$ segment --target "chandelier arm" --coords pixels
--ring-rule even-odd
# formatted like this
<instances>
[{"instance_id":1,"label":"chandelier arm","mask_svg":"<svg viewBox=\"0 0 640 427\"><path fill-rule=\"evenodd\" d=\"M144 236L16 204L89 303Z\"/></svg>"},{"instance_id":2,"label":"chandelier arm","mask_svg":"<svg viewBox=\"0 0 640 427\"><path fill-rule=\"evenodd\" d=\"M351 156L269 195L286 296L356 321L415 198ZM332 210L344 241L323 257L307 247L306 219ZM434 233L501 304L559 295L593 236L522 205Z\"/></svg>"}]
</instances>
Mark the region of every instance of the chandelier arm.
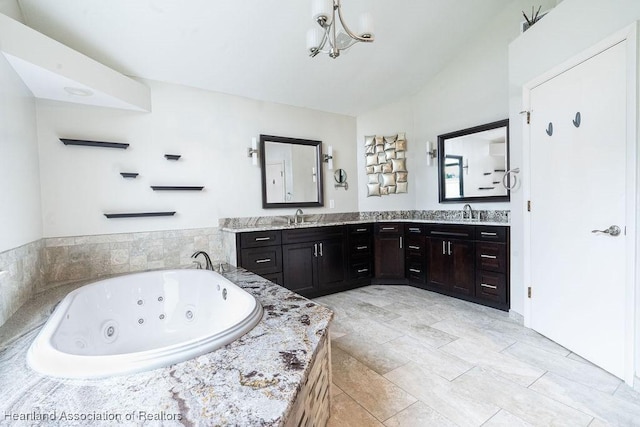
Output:
<instances>
[{"instance_id":1,"label":"chandelier arm","mask_svg":"<svg viewBox=\"0 0 640 427\"><path fill-rule=\"evenodd\" d=\"M367 37L369 38L359 36L353 33L349 28L343 19L341 5L340 0L335 0L335 8L337 10L339 19L342 26L346 33L353 39L360 42L374 42L374 37ZM335 10L334 11L334 22L335 20Z\"/></svg>"}]
</instances>

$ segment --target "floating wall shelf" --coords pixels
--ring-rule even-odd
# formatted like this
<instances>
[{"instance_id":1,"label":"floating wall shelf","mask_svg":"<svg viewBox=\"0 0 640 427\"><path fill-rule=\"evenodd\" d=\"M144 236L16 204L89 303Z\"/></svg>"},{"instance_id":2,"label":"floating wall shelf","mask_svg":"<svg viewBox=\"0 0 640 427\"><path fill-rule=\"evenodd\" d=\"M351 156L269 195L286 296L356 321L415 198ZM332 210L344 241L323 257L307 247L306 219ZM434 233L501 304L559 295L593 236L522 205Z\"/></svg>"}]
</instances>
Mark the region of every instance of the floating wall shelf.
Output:
<instances>
[{"instance_id":1,"label":"floating wall shelf","mask_svg":"<svg viewBox=\"0 0 640 427\"><path fill-rule=\"evenodd\" d=\"M155 191L199 191L203 190L204 186L151 186L154 192Z\"/></svg>"},{"instance_id":2,"label":"floating wall shelf","mask_svg":"<svg viewBox=\"0 0 640 427\"><path fill-rule=\"evenodd\" d=\"M127 149L130 145L127 143L104 142L96 141L80 140L72 139L68 139L60 138L60 140L63 144L68 145L85 146L106 148Z\"/></svg>"},{"instance_id":3,"label":"floating wall shelf","mask_svg":"<svg viewBox=\"0 0 640 427\"><path fill-rule=\"evenodd\" d=\"M170 212L154 212L132 213L116 213L104 214L107 218L111 219L118 218L124 218L147 217L173 216L176 212L174 210Z\"/></svg>"},{"instance_id":4,"label":"floating wall shelf","mask_svg":"<svg viewBox=\"0 0 640 427\"><path fill-rule=\"evenodd\" d=\"M168 160L179 160L181 156L182 155L169 154L165 154L164 157Z\"/></svg>"},{"instance_id":5,"label":"floating wall shelf","mask_svg":"<svg viewBox=\"0 0 640 427\"><path fill-rule=\"evenodd\" d=\"M139 174L139 173L121 172L120 175L124 178L132 178L136 179Z\"/></svg>"}]
</instances>

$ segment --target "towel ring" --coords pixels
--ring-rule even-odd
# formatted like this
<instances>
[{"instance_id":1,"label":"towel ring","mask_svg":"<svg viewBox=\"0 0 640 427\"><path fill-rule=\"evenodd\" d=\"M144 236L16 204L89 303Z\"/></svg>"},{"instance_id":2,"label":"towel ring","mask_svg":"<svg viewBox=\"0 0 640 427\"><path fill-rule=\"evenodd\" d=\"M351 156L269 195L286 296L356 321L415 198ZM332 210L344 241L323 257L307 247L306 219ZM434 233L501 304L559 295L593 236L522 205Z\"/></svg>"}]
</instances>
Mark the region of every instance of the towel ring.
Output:
<instances>
[{"instance_id":1,"label":"towel ring","mask_svg":"<svg viewBox=\"0 0 640 427\"><path fill-rule=\"evenodd\" d=\"M502 178L502 183L504 187L508 190L512 190L516 188L518 184L517 174L520 172L520 168L515 168L509 170L505 172ZM507 179L510 174L513 174L513 183L510 187L507 183Z\"/></svg>"}]
</instances>

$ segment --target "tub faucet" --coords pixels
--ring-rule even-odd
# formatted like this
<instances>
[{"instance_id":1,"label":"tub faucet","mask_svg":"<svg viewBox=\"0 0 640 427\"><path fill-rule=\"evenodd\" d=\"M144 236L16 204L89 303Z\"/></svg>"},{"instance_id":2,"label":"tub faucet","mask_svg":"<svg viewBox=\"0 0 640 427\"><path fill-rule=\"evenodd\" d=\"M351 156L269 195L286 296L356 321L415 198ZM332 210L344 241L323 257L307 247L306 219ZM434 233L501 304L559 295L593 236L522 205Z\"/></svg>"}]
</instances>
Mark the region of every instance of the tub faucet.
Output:
<instances>
[{"instance_id":1,"label":"tub faucet","mask_svg":"<svg viewBox=\"0 0 640 427\"><path fill-rule=\"evenodd\" d=\"M214 270L212 262L209 255L204 251L196 251L191 257L195 259L196 258L200 255L203 255L205 259L206 265L206 269L209 270L213 271Z\"/></svg>"},{"instance_id":2,"label":"tub faucet","mask_svg":"<svg viewBox=\"0 0 640 427\"><path fill-rule=\"evenodd\" d=\"M298 220L300 217L300 222L302 223L304 222L303 211L299 208L298 208L294 215L294 223L297 224L298 224Z\"/></svg>"},{"instance_id":3,"label":"tub faucet","mask_svg":"<svg viewBox=\"0 0 640 427\"><path fill-rule=\"evenodd\" d=\"M467 215L467 211L468 213L468 219L472 220L473 218L473 212L474 212L470 204L465 204L463 208L463 218L464 220Z\"/></svg>"}]
</instances>

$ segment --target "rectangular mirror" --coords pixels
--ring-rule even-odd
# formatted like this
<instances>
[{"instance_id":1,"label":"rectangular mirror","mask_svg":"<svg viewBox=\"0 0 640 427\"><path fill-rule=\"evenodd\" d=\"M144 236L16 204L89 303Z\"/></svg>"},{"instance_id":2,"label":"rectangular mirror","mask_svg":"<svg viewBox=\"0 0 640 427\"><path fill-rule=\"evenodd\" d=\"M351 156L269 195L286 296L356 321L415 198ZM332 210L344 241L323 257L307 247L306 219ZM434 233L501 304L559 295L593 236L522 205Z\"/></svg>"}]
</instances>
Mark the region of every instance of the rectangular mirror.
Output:
<instances>
[{"instance_id":1,"label":"rectangular mirror","mask_svg":"<svg viewBox=\"0 0 640 427\"><path fill-rule=\"evenodd\" d=\"M308 140L266 135L260 135L260 146L262 174L262 194L263 208L302 207L323 206L322 163L321 141Z\"/></svg>"},{"instance_id":2,"label":"rectangular mirror","mask_svg":"<svg viewBox=\"0 0 640 427\"><path fill-rule=\"evenodd\" d=\"M453 202L486 202L509 201L510 194L503 184L503 178L509 169L509 132L508 119L486 124L438 136L439 178L439 199L440 203Z\"/></svg>"}]
</instances>

